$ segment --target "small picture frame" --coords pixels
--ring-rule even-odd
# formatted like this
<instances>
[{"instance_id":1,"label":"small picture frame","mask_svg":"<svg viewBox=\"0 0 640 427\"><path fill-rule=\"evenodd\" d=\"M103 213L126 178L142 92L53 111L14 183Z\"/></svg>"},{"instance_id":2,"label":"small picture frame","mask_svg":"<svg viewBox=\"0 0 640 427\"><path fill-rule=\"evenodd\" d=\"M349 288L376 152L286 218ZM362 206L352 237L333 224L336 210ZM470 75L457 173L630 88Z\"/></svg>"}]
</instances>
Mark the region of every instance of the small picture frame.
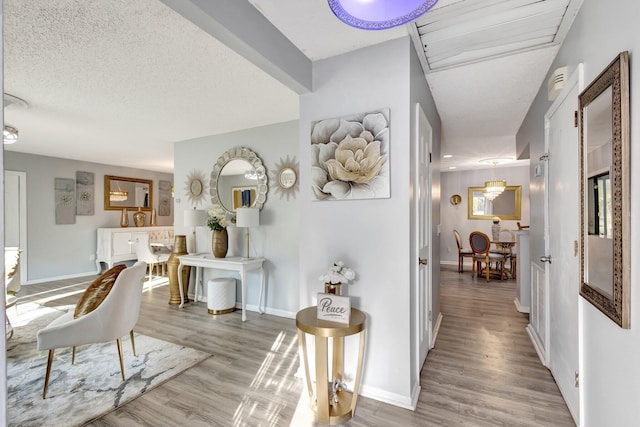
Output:
<instances>
[{"instance_id":1,"label":"small picture frame","mask_svg":"<svg viewBox=\"0 0 640 427\"><path fill-rule=\"evenodd\" d=\"M318 293L317 302L317 319L322 320L346 324L348 325L350 321L350 314L351 310L350 297L340 296L333 294Z\"/></svg>"}]
</instances>

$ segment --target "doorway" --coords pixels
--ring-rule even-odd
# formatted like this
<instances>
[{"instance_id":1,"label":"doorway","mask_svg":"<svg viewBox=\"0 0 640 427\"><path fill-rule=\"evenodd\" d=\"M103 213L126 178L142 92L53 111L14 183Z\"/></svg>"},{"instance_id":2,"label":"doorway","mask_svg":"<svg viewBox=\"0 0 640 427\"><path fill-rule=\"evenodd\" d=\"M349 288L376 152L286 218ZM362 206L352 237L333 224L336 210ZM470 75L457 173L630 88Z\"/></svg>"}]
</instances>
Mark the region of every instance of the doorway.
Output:
<instances>
[{"instance_id":1,"label":"doorway","mask_svg":"<svg viewBox=\"0 0 640 427\"><path fill-rule=\"evenodd\" d=\"M579 353L579 292L580 280L579 267L580 213L578 168L579 154L579 138L577 125L574 118L578 110L578 94L582 87L582 67L580 64L569 80L567 85L553 104L545 116L545 148L547 155L547 162L545 170L545 254L541 261L545 261L545 293L548 297L548 306L545 323L549 331L547 352L549 367L577 425L580 425Z\"/></svg>"},{"instance_id":2,"label":"doorway","mask_svg":"<svg viewBox=\"0 0 640 427\"><path fill-rule=\"evenodd\" d=\"M8 171L4 171L5 185L4 190L5 222L4 226L5 234L5 239L4 243L5 247L19 247L22 251L20 259L20 272L23 283L26 283L28 279L27 272L27 263L28 259L27 252L27 195L26 172Z\"/></svg>"}]
</instances>

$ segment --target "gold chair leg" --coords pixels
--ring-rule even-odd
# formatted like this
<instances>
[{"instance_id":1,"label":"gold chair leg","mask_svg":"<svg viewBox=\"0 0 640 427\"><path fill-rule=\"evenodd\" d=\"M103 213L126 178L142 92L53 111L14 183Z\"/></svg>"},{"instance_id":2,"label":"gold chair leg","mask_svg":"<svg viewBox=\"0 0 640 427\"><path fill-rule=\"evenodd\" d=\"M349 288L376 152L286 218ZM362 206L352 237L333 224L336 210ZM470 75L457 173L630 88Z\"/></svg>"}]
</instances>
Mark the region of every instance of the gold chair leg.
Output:
<instances>
[{"instance_id":1,"label":"gold chair leg","mask_svg":"<svg viewBox=\"0 0 640 427\"><path fill-rule=\"evenodd\" d=\"M6 340L8 340L12 338L14 332L13 327L7 314L5 310L6 329L8 335L6 336Z\"/></svg>"},{"instance_id":2,"label":"gold chair leg","mask_svg":"<svg viewBox=\"0 0 640 427\"><path fill-rule=\"evenodd\" d=\"M134 336L134 332L132 329L130 332L130 336L132 347L134 357L135 356L137 356L135 346Z\"/></svg>"},{"instance_id":3,"label":"gold chair leg","mask_svg":"<svg viewBox=\"0 0 640 427\"><path fill-rule=\"evenodd\" d=\"M122 347L120 338L119 337L116 341L117 343L118 353L121 370L122 381L125 381L124 367L123 360Z\"/></svg>"},{"instance_id":4,"label":"gold chair leg","mask_svg":"<svg viewBox=\"0 0 640 427\"><path fill-rule=\"evenodd\" d=\"M75 361L76 347L77 346L73 346L72 349L72 359L71 364L73 365Z\"/></svg>"},{"instance_id":5,"label":"gold chair leg","mask_svg":"<svg viewBox=\"0 0 640 427\"><path fill-rule=\"evenodd\" d=\"M54 349L50 349L48 355L48 359L45 377L45 380L43 392L43 399L46 399L46 397L50 375L51 368L54 355Z\"/></svg>"}]
</instances>

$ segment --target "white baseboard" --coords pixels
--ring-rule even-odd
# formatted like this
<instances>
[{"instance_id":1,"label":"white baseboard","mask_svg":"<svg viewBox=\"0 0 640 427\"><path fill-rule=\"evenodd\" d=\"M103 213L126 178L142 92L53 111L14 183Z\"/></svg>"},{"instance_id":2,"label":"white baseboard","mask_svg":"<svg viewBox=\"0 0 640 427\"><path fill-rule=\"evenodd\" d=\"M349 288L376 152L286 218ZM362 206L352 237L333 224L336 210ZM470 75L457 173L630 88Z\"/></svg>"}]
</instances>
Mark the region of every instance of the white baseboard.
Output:
<instances>
[{"instance_id":1,"label":"white baseboard","mask_svg":"<svg viewBox=\"0 0 640 427\"><path fill-rule=\"evenodd\" d=\"M61 280L72 279L89 276L96 276L96 272L97 271L93 270L89 272L79 273L74 274L48 278L42 279L29 280L23 283L25 285L42 283Z\"/></svg>"},{"instance_id":2,"label":"white baseboard","mask_svg":"<svg viewBox=\"0 0 640 427\"><path fill-rule=\"evenodd\" d=\"M514 301L514 303L516 307L517 310L522 313L530 313L530 307L526 306L522 306L518 298L517 297Z\"/></svg>"},{"instance_id":3,"label":"white baseboard","mask_svg":"<svg viewBox=\"0 0 640 427\"><path fill-rule=\"evenodd\" d=\"M546 358L543 345L542 345L537 334L530 324L525 328L529 336L543 366L548 367L546 362Z\"/></svg>"},{"instance_id":4,"label":"white baseboard","mask_svg":"<svg viewBox=\"0 0 640 427\"><path fill-rule=\"evenodd\" d=\"M438 317L434 326L433 332L432 341L430 348L430 349L434 347L437 337L443 318L443 316L441 312L438 315Z\"/></svg>"},{"instance_id":5,"label":"white baseboard","mask_svg":"<svg viewBox=\"0 0 640 427\"><path fill-rule=\"evenodd\" d=\"M414 411L416 410L420 394L421 389L420 385L420 381L418 380L412 392L411 399L412 405L411 410Z\"/></svg>"},{"instance_id":6,"label":"white baseboard","mask_svg":"<svg viewBox=\"0 0 640 427\"><path fill-rule=\"evenodd\" d=\"M267 314L290 319L295 319L297 313L288 311L270 308L267 307L264 314ZM257 305L246 304L246 309L254 312L260 312L260 311ZM206 304L207 300L200 294L199 295L198 302L203 302ZM241 302L237 301L236 304L236 309L242 310ZM188 295L193 302L193 294Z\"/></svg>"},{"instance_id":7,"label":"white baseboard","mask_svg":"<svg viewBox=\"0 0 640 427\"><path fill-rule=\"evenodd\" d=\"M401 395L382 390L376 387L368 386L363 384L361 388L360 395L369 398L406 409L415 410L415 406L413 402L416 391L414 390L411 396ZM418 387L418 396L419 394L419 385Z\"/></svg>"}]
</instances>

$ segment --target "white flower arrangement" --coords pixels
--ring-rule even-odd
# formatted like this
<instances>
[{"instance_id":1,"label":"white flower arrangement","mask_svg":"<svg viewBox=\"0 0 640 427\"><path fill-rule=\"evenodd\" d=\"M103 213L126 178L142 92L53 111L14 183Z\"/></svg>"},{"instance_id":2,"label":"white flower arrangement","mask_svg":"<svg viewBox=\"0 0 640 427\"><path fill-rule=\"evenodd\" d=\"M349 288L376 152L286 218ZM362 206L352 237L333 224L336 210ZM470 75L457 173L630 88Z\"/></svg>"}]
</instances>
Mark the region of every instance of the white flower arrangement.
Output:
<instances>
[{"instance_id":1,"label":"white flower arrangement","mask_svg":"<svg viewBox=\"0 0 640 427\"><path fill-rule=\"evenodd\" d=\"M212 230L217 231L223 230L227 227L228 223L227 216L225 211L220 205L216 204L210 207L208 211L209 216L207 222L208 227Z\"/></svg>"},{"instance_id":2,"label":"white flower arrangement","mask_svg":"<svg viewBox=\"0 0 640 427\"><path fill-rule=\"evenodd\" d=\"M355 278L355 272L351 269L345 266L342 261L337 261L339 262L335 262L328 272L318 278L325 283L335 284L342 283L347 283Z\"/></svg>"}]
</instances>

